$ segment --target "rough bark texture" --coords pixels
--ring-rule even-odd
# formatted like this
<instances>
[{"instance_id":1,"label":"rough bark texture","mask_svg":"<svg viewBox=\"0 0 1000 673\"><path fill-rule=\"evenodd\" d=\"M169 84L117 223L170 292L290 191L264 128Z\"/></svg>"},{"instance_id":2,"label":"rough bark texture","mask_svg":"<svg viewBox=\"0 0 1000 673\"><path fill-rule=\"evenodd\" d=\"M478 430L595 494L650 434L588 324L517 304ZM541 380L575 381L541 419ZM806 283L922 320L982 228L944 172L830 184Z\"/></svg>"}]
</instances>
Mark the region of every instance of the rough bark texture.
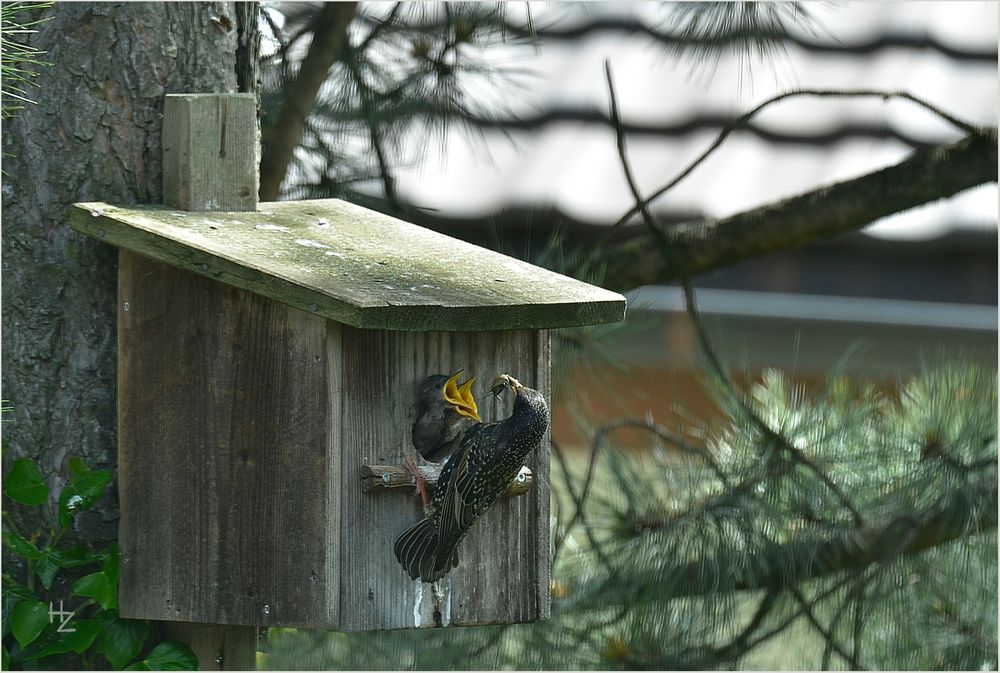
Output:
<instances>
[{"instance_id":1,"label":"rough bark texture","mask_svg":"<svg viewBox=\"0 0 1000 673\"><path fill-rule=\"evenodd\" d=\"M258 22L259 2L238 2L234 4L237 20L237 38L236 67L238 91L242 93L250 93L257 94L259 90L261 77L260 51L261 35Z\"/></svg>"},{"instance_id":2,"label":"rough bark texture","mask_svg":"<svg viewBox=\"0 0 1000 673\"><path fill-rule=\"evenodd\" d=\"M951 145L919 150L900 163L854 179L823 187L801 195L718 220L698 221L665 227L659 232L648 231L643 235L606 247L600 254L607 264L604 286L610 289L628 289L644 285L672 282L770 252L797 247L805 243L859 229L882 217L951 196L971 187L997 180L997 130L992 128Z\"/></svg>"},{"instance_id":3,"label":"rough bark texture","mask_svg":"<svg viewBox=\"0 0 1000 673\"><path fill-rule=\"evenodd\" d=\"M96 200L129 204L161 201L161 116L164 93L235 91L236 20L233 3L59 3L47 10L52 16L30 40L54 64L41 70L35 95L38 101L5 126L3 136L3 396L14 408L12 422L4 424L4 468L17 456L36 457L54 493L67 477L66 460L73 454L101 467L115 466L115 306L116 250L69 229L67 211L72 202ZM75 535L95 541L115 538L117 518L116 503L111 498L77 518Z\"/></svg>"}]
</instances>

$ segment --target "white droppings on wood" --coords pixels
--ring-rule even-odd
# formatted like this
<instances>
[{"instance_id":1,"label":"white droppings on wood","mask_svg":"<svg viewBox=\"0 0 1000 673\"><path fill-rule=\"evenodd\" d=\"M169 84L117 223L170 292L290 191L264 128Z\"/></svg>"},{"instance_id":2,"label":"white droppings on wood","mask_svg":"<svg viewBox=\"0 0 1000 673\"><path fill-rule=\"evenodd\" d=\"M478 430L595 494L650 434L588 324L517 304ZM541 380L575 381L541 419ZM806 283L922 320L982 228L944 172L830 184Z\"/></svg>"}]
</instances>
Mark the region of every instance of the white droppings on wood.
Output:
<instances>
[{"instance_id":1,"label":"white droppings on wood","mask_svg":"<svg viewBox=\"0 0 1000 673\"><path fill-rule=\"evenodd\" d=\"M331 246L309 239L296 239L294 243L307 247L325 249L327 249Z\"/></svg>"},{"instance_id":2,"label":"white droppings on wood","mask_svg":"<svg viewBox=\"0 0 1000 673\"><path fill-rule=\"evenodd\" d=\"M447 575L447 588L445 592L445 599L442 612L442 626L449 626L451 622L452 587L451 577Z\"/></svg>"},{"instance_id":3,"label":"white droppings on wood","mask_svg":"<svg viewBox=\"0 0 1000 673\"><path fill-rule=\"evenodd\" d=\"M414 622L415 627L421 627L420 610L423 594L423 588L421 580L418 579L414 581L414 597L415 597L413 610Z\"/></svg>"}]
</instances>

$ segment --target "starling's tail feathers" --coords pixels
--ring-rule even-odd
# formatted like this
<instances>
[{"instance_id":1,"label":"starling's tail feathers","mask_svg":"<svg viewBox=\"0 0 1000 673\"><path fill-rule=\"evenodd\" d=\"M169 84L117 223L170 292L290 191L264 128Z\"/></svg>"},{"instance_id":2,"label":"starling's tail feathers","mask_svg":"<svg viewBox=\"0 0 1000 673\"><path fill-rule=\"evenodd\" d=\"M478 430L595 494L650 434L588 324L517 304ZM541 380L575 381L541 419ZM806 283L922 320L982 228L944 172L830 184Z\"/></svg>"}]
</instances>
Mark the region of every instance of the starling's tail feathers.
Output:
<instances>
[{"instance_id":1,"label":"starling's tail feathers","mask_svg":"<svg viewBox=\"0 0 1000 673\"><path fill-rule=\"evenodd\" d=\"M439 537L436 527L430 518L425 518L408 528L397 540L394 546L396 558L410 577L415 580L419 578L425 582L435 582L458 564L457 550L453 550L441 560L439 553Z\"/></svg>"},{"instance_id":2,"label":"starling's tail feathers","mask_svg":"<svg viewBox=\"0 0 1000 673\"><path fill-rule=\"evenodd\" d=\"M437 544L437 533L436 528L430 519L425 518L415 524L405 531L397 540L394 546L394 551L398 561L413 580L421 576L421 566L426 564L425 556L435 556Z\"/></svg>"}]
</instances>

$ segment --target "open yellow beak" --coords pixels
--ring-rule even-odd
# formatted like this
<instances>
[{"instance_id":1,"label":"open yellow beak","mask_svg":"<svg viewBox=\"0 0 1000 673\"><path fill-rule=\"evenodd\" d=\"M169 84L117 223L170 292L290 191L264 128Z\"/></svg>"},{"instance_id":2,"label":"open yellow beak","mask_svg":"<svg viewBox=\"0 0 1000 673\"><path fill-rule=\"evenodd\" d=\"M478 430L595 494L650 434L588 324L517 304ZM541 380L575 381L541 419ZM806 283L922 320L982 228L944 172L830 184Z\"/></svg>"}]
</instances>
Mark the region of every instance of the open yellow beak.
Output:
<instances>
[{"instance_id":1,"label":"open yellow beak","mask_svg":"<svg viewBox=\"0 0 1000 673\"><path fill-rule=\"evenodd\" d=\"M458 413L481 423L476 402L472 393L471 388L475 378L470 379L460 386L457 385L457 380L465 370L460 370L447 380L442 391L444 397L447 402L453 405Z\"/></svg>"},{"instance_id":2,"label":"open yellow beak","mask_svg":"<svg viewBox=\"0 0 1000 673\"><path fill-rule=\"evenodd\" d=\"M472 377L457 389L466 406L464 409L459 409L459 413L467 416L478 422L482 422L478 412L478 408L471 389L476 378Z\"/></svg>"}]
</instances>

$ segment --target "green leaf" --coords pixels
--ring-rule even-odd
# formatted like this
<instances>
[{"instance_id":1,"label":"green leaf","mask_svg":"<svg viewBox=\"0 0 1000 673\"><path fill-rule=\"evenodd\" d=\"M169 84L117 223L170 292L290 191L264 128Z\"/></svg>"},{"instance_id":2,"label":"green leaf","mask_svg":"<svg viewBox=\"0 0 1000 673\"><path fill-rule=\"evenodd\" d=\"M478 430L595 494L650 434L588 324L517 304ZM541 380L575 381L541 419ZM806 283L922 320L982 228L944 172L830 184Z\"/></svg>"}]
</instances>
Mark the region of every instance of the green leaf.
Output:
<instances>
[{"instance_id":1,"label":"green leaf","mask_svg":"<svg viewBox=\"0 0 1000 673\"><path fill-rule=\"evenodd\" d=\"M12 613L18 604L22 602L26 598L16 593L7 591L7 587L4 587L4 592L2 602L2 616L0 616L0 627L2 627L2 637L6 637L11 630Z\"/></svg>"},{"instance_id":2,"label":"green leaf","mask_svg":"<svg viewBox=\"0 0 1000 673\"><path fill-rule=\"evenodd\" d=\"M2 660L0 660L0 668L5 671L10 671L10 656L5 645L2 650Z\"/></svg>"},{"instance_id":3,"label":"green leaf","mask_svg":"<svg viewBox=\"0 0 1000 673\"><path fill-rule=\"evenodd\" d=\"M40 579L45 590L51 589L55 578L60 570L60 566L51 553L44 556L35 563L34 570Z\"/></svg>"},{"instance_id":4,"label":"green leaf","mask_svg":"<svg viewBox=\"0 0 1000 673\"><path fill-rule=\"evenodd\" d=\"M198 664L197 658L187 645L176 641L164 641L154 648L142 663L148 668L133 669L130 666L129 670L197 670Z\"/></svg>"},{"instance_id":5,"label":"green leaf","mask_svg":"<svg viewBox=\"0 0 1000 673\"><path fill-rule=\"evenodd\" d=\"M13 610L21 601L20 597L10 596L4 596L3 600L2 615L2 621L0 621L0 638L6 638L11 628L11 618L10 616Z\"/></svg>"},{"instance_id":6,"label":"green leaf","mask_svg":"<svg viewBox=\"0 0 1000 673\"><path fill-rule=\"evenodd\" d=\"M94 505L101 496L112 478L111 472L106 470L92 470L76 475L66 484L59 497L59 517L60 525L64 527L71 525L73 516L80 511L88 509Z\"/></svg>"},{"instance_id":7,"label":"green leaf","mask_svg":"<svg viewBox=\"0 0 1000 673\"><path fill-rule=\"evenodd\" d=\"M6 493L11 499L26 505L40 505L47 500L49 493L48 488L36 463L30 459L22 458L14 461L11 469L4 481L4 488Z\"/></svg>"},{"instance_id":8,"label":"green leaf","mask_svg":"<svg viewBox=\"0 0 1000 673\"><path fill-rule=\"evenodd\" d=\"M16 554L26 559L35 560L42 558L42 552L31 542L18 534L11 531L4 531L2 534L3 543Z\"/></svg>"},{"instance_id":9,"label":"green leaf","mask_svg":"<svg viewBox=\"0 0 1000 673\"><path fill-rule=\"evenodd\" d=\"M74 474L79 475L89 471L89 468L81 458L74 456L69 459L68 464L69 470Z\"/></svg>"},{"instance_id":10,"label":"green leaf","mask_svg":"<svg viewBox=\"0 0 1000 673\"><path fill-rule=\"evenodd\" d=\"M147 664L144 660L130 665L123 670L130 671L148 671L152 670Z\"/></svg>"},{"instance_id":11,"label":"green leaf","mask_svg":"<svg viewBox=\"0 0 1000 673\"><path fill-rule=\"evenodd\" d=\"M38 600L28 600L21 602L14 607L11 619L11 629L16 639L22 648L33 642L49 623L49 610L47 605Z\"/></svg>"},{"instance_id":12,"label":"green leaf","mask_svg":"<svg viewBox=\"0 0 1000 673\"><path fill-rule=\"evenodd\" d=\"M27 588L27 586L19 582L5 573L2 578L2 590L4 598L11 597L16 597L20 600L27 599L34 599L35 597L33 592Z\"/></svg>"},{"instance_id":13,"label":"green leaf","mask_svg":"<svg viewBox=\"0 0 1000 673\"><path fill-rule=\"evenodd\" d=\"M65 550L53 550L47 553L61 568L70 568L83 566L100 562L103 555L92 551L85 545L78 544Z\"/></svg>"},{"instance_id":14,"label":"green leaf","mask_svg":"<svg viewBox=\"0 0 1000 673\"><path fill-rule=\"evenodd\" d=\"M73 594L77 596L92 597L105 609L117 609L117 587L104 572L97 572L85 576L76 581L73 586Z\"/></svg>"},{"instance_id":15,"label":"green leaf","mask_svg":"<svg viewBox=\"0 0 1000 673\"><path fill-rule=\"evenodd\" d=\"M105 656L115 670L120 670L132 659L138 655L149 633L150 628L149 621L121 619L114 610L100 612L97 618L101 625L101 632L96 641L96 650Z\"/></svg>"},{"instance_id":16,"label":"green leaf","mask_svg":"<svg viewBox=\"0 0 1000 673\"><path fill-rule=\"evenodd\" d=\"M107 577L112 586L117 586L120 569L120 553L117 544L111 543L106 550L107 557L102 566L102 571Z\"/></svg>"},{"instance_id":17,"label":"green leaf","mask_svg":"<svg viewBox=\"0 0 1000 673\"><path fill-rule=\"evenodd\" d=\"M64 629L73 629L73 631L59 633L60 638L28 658L30 661L48 656L70 652L81 653L90 647L100 631L100 625L97 621L88 619L75 620L71 619Z\"/></svg>"}]
</instances>

